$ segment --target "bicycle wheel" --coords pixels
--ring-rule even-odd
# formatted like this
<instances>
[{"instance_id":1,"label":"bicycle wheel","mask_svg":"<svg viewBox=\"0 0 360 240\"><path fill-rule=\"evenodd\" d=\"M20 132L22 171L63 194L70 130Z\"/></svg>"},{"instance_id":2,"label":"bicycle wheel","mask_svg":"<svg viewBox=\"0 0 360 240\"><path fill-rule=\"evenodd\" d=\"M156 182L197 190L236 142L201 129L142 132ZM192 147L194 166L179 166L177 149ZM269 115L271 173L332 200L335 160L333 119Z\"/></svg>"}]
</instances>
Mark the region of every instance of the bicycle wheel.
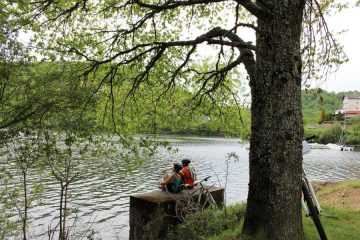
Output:
<instances>
[{"instance_id":1,"label":"bicycle wheel","mask_svg":"<svg viewBox=\"0 0 360 240\"><path fill-rule=\"evenodd\" d=\"M313 202L310 196L308 188L305 182L303 180L302 185L302 190L304 197L304 199L308 207L310 214L311 217L314 223L319 234L321 240L327 240L327 237L320 220L318 211L315 207Z\"/></svg>"},{"instance_id":2,"label":"bicycle wheel","mask_svg":"<svg viewBox=\"0 0 360 240\"><path fill-rule=\"evenodd\" d=\"M210 192L208 192L205 194L205 198L206 198L203 204L202 203L202 207L201 210L204 211L206 207L207 208L214 210L219 210L219 207L218 207L216 202L212 196Z\"/></svg>"},{"instance_id":3,"label":"bicycle wheel","mask_svg":"<svg viewBox=\"0 0 360 240\"><path fill-rule=\"evenodd\" d=\"M186 216L193 214L198 211L200 209L197 203L196 203L190 199L181 199L176 202L175 209L176 216L177 216L179 220L184 221L185 221Z\"/></svg>"}]
</instances>

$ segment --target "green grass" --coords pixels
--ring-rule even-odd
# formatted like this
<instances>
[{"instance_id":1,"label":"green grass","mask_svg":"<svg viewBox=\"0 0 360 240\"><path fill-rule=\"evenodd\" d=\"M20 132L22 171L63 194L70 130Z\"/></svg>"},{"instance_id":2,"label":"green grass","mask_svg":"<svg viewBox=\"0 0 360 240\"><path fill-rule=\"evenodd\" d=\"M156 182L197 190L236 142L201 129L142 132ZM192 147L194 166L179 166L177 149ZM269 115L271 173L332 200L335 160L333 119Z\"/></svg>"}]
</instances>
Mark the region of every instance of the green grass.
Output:
<instances>
[{"instance_id":1,"label":"green grass","mask_svg":"<svg viewBox=\"0 0 360 240\"><path fill-rule=\"evenodd\" d=\"M186 232L186 238L194 240L221 239L231 239L231 236L237 235L241 233L242 220L244 216L245 210L245 204L238 204L231 206L227 207L227 212L221 211L214 211L208 210L202 213L193 214L188 217L184 223L179 225L175 228L168 231L167 239L172 240L183 240L183 233Z\"/></svg>"},{"instance_id":2,"label":"green grass","mask_svg":"<svg viewBox=\"0 0 360 240\"><path fill-rule=\"evenodd\" d=\"M324 194L322 195L327 195L332 193L336 191L348 189L355 188L360 188L360 180L346 180L339 183L337 183L333 185L327 185L322 189L321 189L319 193Z\"/></svg>"},{"instance_id":3,"label":"green grass","mask_svg":"<svg viewBox=\"0 0 360 240\"><path fill-rule=\"evenodd\" d=\"M323 207L323 213L322 211L321 221L325 231L329 240L345 240L360 239L360 211L338 209ZM311 240L315 240L320 239L312 219L308 217L304 217L303 222L305 233L306 239Z\"/></svg>"},{"instance_id":4,"label":"green grass","mask_svg":"<svg viewBox=\"0 0 360 240\"><path fill-rule=\"evenodd\" d=\"M207 238L207 240L267 240L266 236L264 234L260 233L255 237L252 237L246 236L241 233L242 229L242 223L244 222L241 222L241 223L232 229L224 231L224 232L218 235Z\"/></svg>"},{"instance_id":5,"label":"green grass","mask_svg":"<svg viewBox=\"0 0 360 240\"><path fill-rule=\"evenodd\" d=\"M224 211L216 212L216 213L208 211L205 213L193 215L185 223L178 226L170 235L169 239L180 239L184 236L177 234L177 232L187 232L187 236L191 236L190 239L209 240L233 240L237 239L248 240L262 240L267 238L260 234L259 236L250 238L241 234L245 207L244 203L232 206L227 209L227 213L225 216ZM360 239L360 211L336 209L327 207L323 207L321 221L329 240L345 240ZM305 236L307 240L316 240L320 239L312 219L304 216L303 221ZM359 186L355 182L349 184L352 186ZM342 186L346 188L346 183Z\"/></svg>"}]
</instances>

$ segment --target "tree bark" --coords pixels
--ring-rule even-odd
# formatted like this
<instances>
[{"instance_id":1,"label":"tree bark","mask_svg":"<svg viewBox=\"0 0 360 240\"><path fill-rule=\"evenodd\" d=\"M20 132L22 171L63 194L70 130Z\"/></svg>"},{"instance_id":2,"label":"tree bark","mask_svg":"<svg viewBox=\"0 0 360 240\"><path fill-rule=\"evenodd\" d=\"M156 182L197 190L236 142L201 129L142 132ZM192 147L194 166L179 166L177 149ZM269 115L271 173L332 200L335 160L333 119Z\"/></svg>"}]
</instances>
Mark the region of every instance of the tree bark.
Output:
<instances>
[{"instance_id":1,"label":"tree bark","mask_svg":"<svg viewBox=\"0 0 360 240\"><path fill-rule=\"evenodd\" d=\"M243 230L247 235L255 235L261 232L269 239L304 239L301 210L301 201L302 147L303 129L301 107L301 70L300 39L303 13L305 1L301 0L286 1L282 0L263 0L260 4L265 4L272 14L263 19L258 19L256 58L256 78L250 78L250 84L252 96L252 123L251 127L252 131L250 142L250 178L247 208Z\"/></svg>"}]
</instances>

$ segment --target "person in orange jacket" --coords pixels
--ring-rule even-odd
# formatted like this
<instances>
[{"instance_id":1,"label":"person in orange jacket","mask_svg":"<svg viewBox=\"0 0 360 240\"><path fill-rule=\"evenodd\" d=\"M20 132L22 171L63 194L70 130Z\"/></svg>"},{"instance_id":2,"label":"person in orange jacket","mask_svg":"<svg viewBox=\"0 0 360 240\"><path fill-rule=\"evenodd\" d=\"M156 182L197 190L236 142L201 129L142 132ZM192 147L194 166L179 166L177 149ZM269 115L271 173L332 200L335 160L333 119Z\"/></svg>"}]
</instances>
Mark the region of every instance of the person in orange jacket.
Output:
<instances>
[{"instance_id":1,"label":"person in orange jacket","mask_svg":"<svg viewBox=\"0 0 360 240\"><path fill-rule=\"evenodd\" d=\"M182 168L181 172L180 172L183 178L183 181L185 185L189 188L192 188L195 184L196 177L196 173L195 168L189 165L192 162L188 159L184 159L180 162L182 162Z\"/></svg>"}]
</instances>

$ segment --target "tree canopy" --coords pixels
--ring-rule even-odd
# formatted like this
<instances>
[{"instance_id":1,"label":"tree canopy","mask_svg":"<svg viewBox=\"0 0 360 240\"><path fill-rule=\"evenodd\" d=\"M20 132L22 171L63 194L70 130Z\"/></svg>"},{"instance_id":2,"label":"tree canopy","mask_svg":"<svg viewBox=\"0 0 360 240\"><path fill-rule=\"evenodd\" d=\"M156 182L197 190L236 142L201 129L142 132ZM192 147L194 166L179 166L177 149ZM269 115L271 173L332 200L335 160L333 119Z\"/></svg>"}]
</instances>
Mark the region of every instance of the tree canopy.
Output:
<instances>
[{"instance_id":1,"label":"tree canopy","mask_svg":"<svg viewBox=\"0 0 360 240\"><path fill-rule=\"evenodd\" d=\"M114 88L128 82L131 87L121 103L126 103L129 98L138 99L134 96L142 84L145 88L154 88L154 102L168 92L175 91L175 85L192 93L189 99L195 105L204 101L212 102L214 106L228 104L230 97L239 104L241 102L238 88L234 88L234 79L244 82L246 78L254 74L254 53L257 46L253 42L257 31L256 18L268 16L271 7L250 1L162 1L158 3L144 1L97 1L76 0L72 1L3 1L3 22L8 22L6 29L26 32L33 36L31 42L32 54L45 60L69 61L84 62L76 76L92 88L93 94L106 85L112 90L108 93L109 103L115 103ZM335 67L345 59L332 56L342 54L341 50L327 30L322 37L323 29L327 27L322 15L337 4L333 1L308 1L305 9L302 39L302 46L304 80L327 75L329 66ZM102 79L94 81L90 74L95 74ZM236 66L244 65L247 73ZM323 44L316 44L321 38ZM320 71L321 66L325 67Z\"/></svg>"},{"instance_id":2,"label":"tree canopy","mask_svg":"<svg viewBox=\"0 0 360 240\"><path fill-rule=\"evenodd\" d=\"M32 53L46 61L61 61L80 63L75 73L76 83L69 88L84 87L85 102L81 105L81 116L89 108L91 100L100 96L105 107L105 115L109 114L115 132L121 133L127 130L118 128L122 110L130 103L143 101L142 89L151 94L151 102L156 105L160 100L175 95L178 90L190 93L186 103L196 106L200 104L217 109L229 105L238 105L241 97L236 80L248 80L251 92L250 184L247 209L243 231L252 236L263 230L270 239L303 239L300 208L301 171L302 167L301 142L303 135L301 112L301 84L312 79L322 79L346 59L326 24L324 14L334 6L343 7L334 1L302 0L287 1L279 0L205 0L173 1L109 0L9 1L5 0L2 11L10 20L16 20L21 29L33 32ZM66 107L72 103L72 94L64 99ZM119 86L129 85L127 91L119 91ZM50 99L61 100L64 94ZM245 32L250 32L256 38L249 37Z\"/></svg>"}]
</instances>

